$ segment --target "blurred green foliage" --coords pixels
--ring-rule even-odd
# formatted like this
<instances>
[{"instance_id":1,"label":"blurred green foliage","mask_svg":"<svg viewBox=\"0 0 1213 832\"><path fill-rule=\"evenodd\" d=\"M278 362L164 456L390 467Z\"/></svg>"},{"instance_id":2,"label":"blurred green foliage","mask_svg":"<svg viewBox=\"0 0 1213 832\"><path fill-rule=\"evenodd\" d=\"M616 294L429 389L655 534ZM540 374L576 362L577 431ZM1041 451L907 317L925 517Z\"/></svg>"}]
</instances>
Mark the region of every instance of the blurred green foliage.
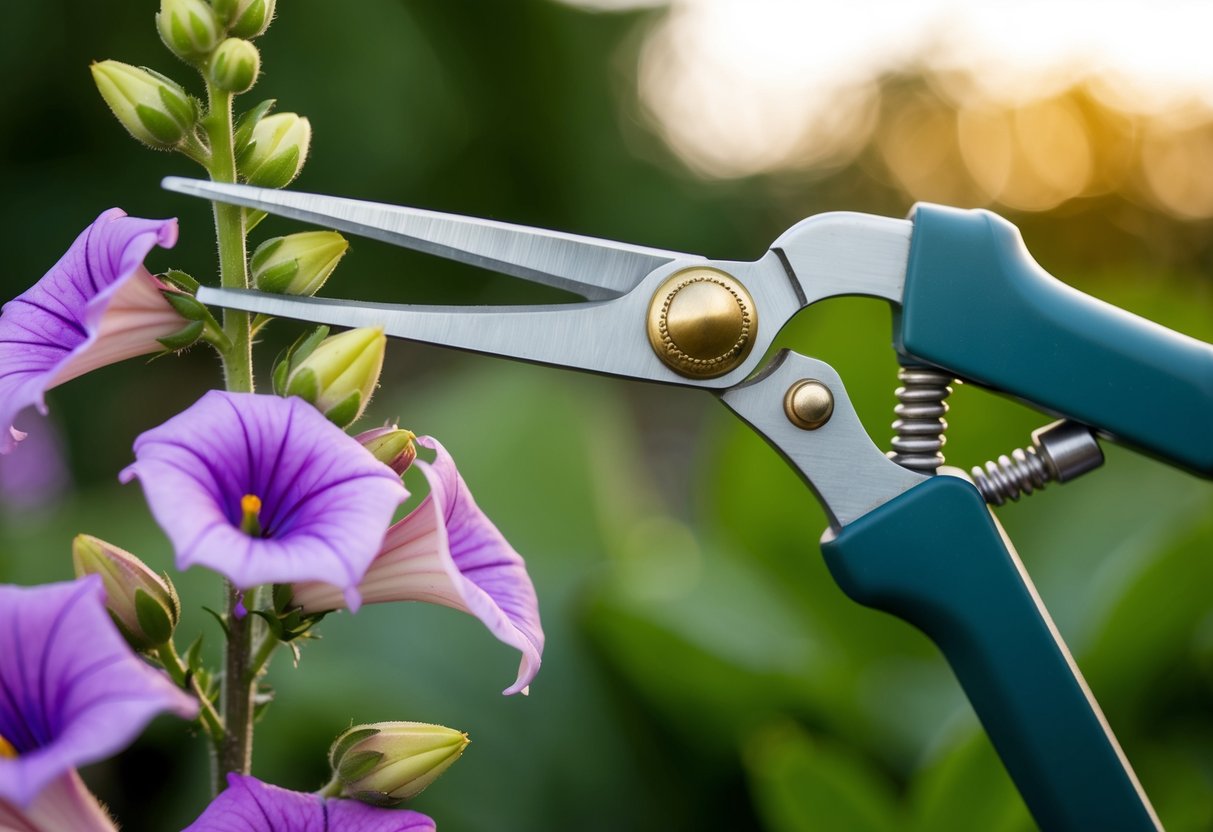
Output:
<instances>
[{"instance_id":1,"label":"blurred green foliage","mask_svg":"<svg viewBox=\"0 0 1213 832\"><path fill-rule=\"evenodd\" d=\"M501 698L517 659L467 616L415 604L331 617L295 672L281 656L270 674L280 698L259 728L255 775L300 790L322 785L328 741L352 721L407 719L445 723L470 732L473 743L459 766L413 803L449 832L484 830L1028 830L1032 824L942 660L923 636L894 620L853 605L833 584L816 551L825 515L776 454L704 396L394 343L368 421L397 417L415 432L437 434L454 454L481 504L528 561L541 598L549 646L531 697ZM465 0L286 1L262 45L264 74L247 105L269 95L313 121L313 155L297 187L479 215L732 258L755 257L794 220L830 208L905 214L906 199L860 169L716 183L693 179L648 130L634 98L634 61L643 29L662 12L596 15L542 0L495 4ZM1108 465L1084 480L998 511L1169 830L1213 828L1213 487L1128 451L1107 446ZM7 261L0 283L9 298L37 279L96 214L116 203L135 215L181 217L180 246L154 255L151 268L181 267L209 281L214 245L207 206L158 191L161 175L194 173L183 158L142 150L112 121L88 79L88 61L112 57L188 78L155 38L152 3L57 1L7 7L0 56L0 175ZM63 429L76 486L56 507L4 516L0 529L0 579L25 583L69 578L69 541L76 532L98 534L167 569L172 555L135 489L114 484L135 437L219 383L216 361L199 349L186 357L107 368L51 394L52 420ZM1043 265L1084 290L1195 336L1213 340L1208 226L1181 224L1111 195L1016 219ZM131 750L87 774L131 832L180 828L200 811L208 788L203 743L164 719ZM885 306L846 299L806 311L781 340L837 365L872 436L887 437L896 367ZM474 303L562 301L564 294L358 240L325 293L375 299ZM969 466L1021 444L1046 417L966 385L954 395L948 461ZM180 577L186 638L202 630L215 650L220 633L199 607L218 602L215 576L195 571ZM298 330L284 323L270 328L263 360ZM254 234L253 243L291 227L271 218Z\"/></svg>"}]
</instances>

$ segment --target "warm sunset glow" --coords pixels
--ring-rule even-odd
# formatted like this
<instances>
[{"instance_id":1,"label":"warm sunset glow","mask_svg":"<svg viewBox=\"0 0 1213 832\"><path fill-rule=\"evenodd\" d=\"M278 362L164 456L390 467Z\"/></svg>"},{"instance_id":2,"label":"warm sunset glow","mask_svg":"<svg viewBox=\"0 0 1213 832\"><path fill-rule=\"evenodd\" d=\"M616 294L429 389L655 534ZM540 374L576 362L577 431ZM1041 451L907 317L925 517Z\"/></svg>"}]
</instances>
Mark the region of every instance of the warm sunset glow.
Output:
<instances>
[{"instance_id":1,"label":"warm sunset glow","mask_svg":"<svg viewBox=\"0 0 1213 832\"><path fill-rule=\"evenodd\" d=\"M827 169L850 161L871 143L892 180L912 197L978 204L996 203L1023 210L1047 210L1073 198L1124 186L1163 209L1187 217L1213 216L1213 187L1193 180L1189 172L1206 170L1213 151L1213 50L1207 46L1213 27L1213 4L1175 0L1028 0L1012 3L954 0L814 2L810 0L671 0L648 34L640 55L639 94L660 133L688 165L707 177L736 177L789 169ZM926 78L931 96L903 99L882 91L882 82L897 76ZM598 10L660 5L636 0L565 0Z\"/></svg>"}]
</instances>

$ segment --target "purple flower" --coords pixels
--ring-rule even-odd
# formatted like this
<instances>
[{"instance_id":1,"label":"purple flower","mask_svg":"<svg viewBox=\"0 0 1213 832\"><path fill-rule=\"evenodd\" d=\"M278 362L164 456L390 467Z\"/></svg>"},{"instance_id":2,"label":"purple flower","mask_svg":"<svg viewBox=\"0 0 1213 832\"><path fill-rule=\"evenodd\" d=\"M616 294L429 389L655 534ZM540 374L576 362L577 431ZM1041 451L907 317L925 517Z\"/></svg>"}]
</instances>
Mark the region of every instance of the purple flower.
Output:
<instances>
[{"instance_id":1,"label":"purple flower","mask_svg":"<svg viewBox=\"0 0 1213 832\"><path fill-rule=\"evenodd\" d=\"M121 637L106 611L101 578L90 576L78 581L33 587L0 586L0 799L24 808L54 779L79 766L103 759L126 747L154 716L167 710L187 719L196 716L199 703L171 683L168 678L137 658Z\"/></svg>"},{"instance_id":2,"label":"purple flower","mask_svg":"<svg viewBox=\"0 0 1213 832\"><path fill-rule=\"evenodd\" d=\"M409 496L398 477L360 445L299 398L210 391L186 411L138 437L134 446L136 461L121 473L123 483L138 476L154 516L173 544L179 569L199 564L223 574L242 590L262 584L320 580L343 590L345 603L355 610L360 603L357 586L379 548L396 507Z\"/></svg>"},{"instance_id":3,"label":"purple flower","mask_svg":"<svg viewBox=\"0 0 1213 832\"><path fill-rule=\"evenodd\" d=\"M417 437L418 443L437 452L433 465L418 461L432 491L414 511L389 529L382 548L357 588L366 604L394 601L427 601L467 612L479 618L499 640L520 650L522 657L517 680L504 693L524 692L539 669L544 642L536 594L522 559L476 504L446 449L434 437ZM342 608L342 597L338 589L317 581L294 585L294 602L310 613Z\"/></svg>"},{"instance_id":4,"label":"purple flower","mask_svg":"<svg viewBox=\"0 0 1213 832\"><path fill-rule=\"evenodd\" d=\"M263 783L254 778L237 774L228 774L228 786L184 832L434 832L435 825L431 818L417 812L381 809L350 800L325 798L318 795L295 792Z\"/></svg>"},{"instance_id":5,"label":"purple flower","mask_svg":"<svg viewBox=\"0 0 1213 832\"><path fill-rule=\"evenodd\" d=\"M55 779L43 789L28 807L21 808L0 797L0 830L7 832L117 832L117 827L97 800L84 785L77 772L73 769Z\"/></svg>"},{"instance_id":6,"label":"purple flower","mask_svg":"<svg viewBox=\"0 0 1213 832\"><path fill-rule=\"evenodd\" d=\"M46 411L45 391L99 367L131 357L163 349L156 339L180 330L184 322L160 294L159 285L143 266L143 260L154 246L173 247L177 237L176 220L133 219L117 208L104 212L82 232L58 263L31 288L4 306L0 319L0 453L7 453L24 435L11 425L21 412L32 405L45 415Z\"/></svg>"}]
</instances>

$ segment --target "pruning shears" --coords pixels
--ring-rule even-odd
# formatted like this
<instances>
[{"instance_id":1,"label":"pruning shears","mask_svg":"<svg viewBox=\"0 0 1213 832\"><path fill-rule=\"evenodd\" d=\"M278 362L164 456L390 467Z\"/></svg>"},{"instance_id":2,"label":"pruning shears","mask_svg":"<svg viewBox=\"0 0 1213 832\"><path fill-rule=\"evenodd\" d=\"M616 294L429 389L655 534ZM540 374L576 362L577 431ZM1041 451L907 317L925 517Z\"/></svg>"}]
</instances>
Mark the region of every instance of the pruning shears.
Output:
<instances>
[{"instance_id":1,"label":"pruning shears","mask_svg":"<svg viewBox=\"0 0 1213 832\"><path fill-rule=\"evenodd\" d=\"M991 212L918 204L906 220L846 212L815 215L789 228L757 261L728 261L491 221L335 197L169 177L164 188L385 241L578 293L587 302L527 307L416 306L274 295L250 290L200 288L198 300L225 308L341 326L380 326L390 336L542 364L708 390L780 452L820 499L831 522L820 546L834 577L850 598L902 618L925 633L941 648L1037 823L1045 830L1156 830L1161 823L1008 539L988 507L1054 480L1065 481L1103 462L1097 437L1121 442L1202 477L1213 477L1213 347L1091 298L1048 275L1028 254L1016 227ZM821 361L785 350L762 362L777 333L800 309L840 294L880 297L894 307L894 342L903 370L893 455L881 452L864 431L837 372ZM957 378L1018 398L1062 420L1034 435L1034 446L965 477L937 475L947 384Z\"/></svg>"}]
</instances>

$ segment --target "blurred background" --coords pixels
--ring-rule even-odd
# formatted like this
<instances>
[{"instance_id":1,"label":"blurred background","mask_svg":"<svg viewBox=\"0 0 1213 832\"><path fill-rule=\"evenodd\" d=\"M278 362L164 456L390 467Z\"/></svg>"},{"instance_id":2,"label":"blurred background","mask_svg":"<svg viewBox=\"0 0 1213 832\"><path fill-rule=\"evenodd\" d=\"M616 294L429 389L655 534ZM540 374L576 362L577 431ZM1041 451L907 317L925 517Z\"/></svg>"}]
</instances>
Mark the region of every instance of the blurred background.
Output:
<instances>
[{"instance_id":1,"label":"blurred background","mask_svg":"<svg viewBox=\"0 0 1213 832\"><path fill-rule=\"evenodd\" d=\"M1188 2L885 2L517 0L279 0L279 18L260 41L264 73L245 106L267 97L312 119L313 154L295 187L502 219L731 259L757 258L783 229L813 212L844 209L903 216L918 199L994 209L1018 224L1038 261L1073 286L1197 338L1213 337L1213 7ZM305 791L324 783L328 742L352 721L407 719L459 726L474 740L462 762L411 805L436 817L443 832L530 830L1024 830L1034 828L940 656L915 630L845 599L827 574L816 545L826 520L810 494L766 445L705 396L394 343L366 425L391 417L448 445L480 503L530 564L549 637L544 666L528 697L502 698L518 658L467 615L417 604L330 617L296 670L280 655L270 673L280 697L259 728L254 774ZM1107 466L1079 481L997 510L1169 830L1213 830L1213 485L1106 442ZM0 217L6 257L0 295L9 299L39 278L98 213L115 204L138 216L180 216L181 243L148 262L214 281L214 235L207 206L158 190L162 175L197 173L185 158L141 149L112 119L89 80L89 61L114 58L164 71L198 92L193 74L160 46L152 22L157 2L49 1L8 5L0 38ZM91 374L50 394L51 416L19 452L0 461L0 581L27 583L70 578L70 538L95 533L168 570L172 554L135 488L116 484L134 438L220 383L215 360L200 348L184 357L132 362ZM130 831L179 829L205 806L208 782L203 742L164 719L126 753L86 773ZM886 304L835 299L803 313L780 341L836 365L877 444L888 438L897 377ZM370 299L463 303L562 302L565 294L357 239L325 293ZM952 396L947 462L967 468L1022 445L1048 417L967 385ZM220 604L216 578L196 570L176 577L185 601L183 640L201 631L215 650L220 633L200 607ZM300 330L282 321L267 330L260 368ZM293 228L271 218L252 234L253 243Z\"/></svg>"}]
</instances>

